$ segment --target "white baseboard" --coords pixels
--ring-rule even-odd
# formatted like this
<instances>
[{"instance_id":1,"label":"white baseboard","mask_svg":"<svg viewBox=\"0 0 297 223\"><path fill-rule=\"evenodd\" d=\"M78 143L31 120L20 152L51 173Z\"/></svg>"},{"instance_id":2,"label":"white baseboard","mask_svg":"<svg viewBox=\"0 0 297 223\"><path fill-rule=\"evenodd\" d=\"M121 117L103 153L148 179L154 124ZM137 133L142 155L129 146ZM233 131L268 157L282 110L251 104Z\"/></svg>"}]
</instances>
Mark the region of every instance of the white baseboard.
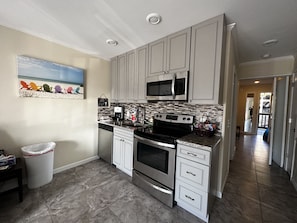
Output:
<instances>
[{"instance_id":1,"label":"white baseboard","mask_svg":"<svg viewBox=\"0 0 297 223\"><path fill-rule=\"evenodd\" d=\"M228 173L225 178L222 185L221 190L222 191L217 191L216 196L217 197L221 199L223 196L223 191L227 180L228 176L229 173Z\"/></svg>"},{"instance_id":2,"label":"white baseboard","mask_svg":"<svg viewBox=\"0 0 297 223\"><path fill-rule=\"evenodd\" d=\"M66 165L58 168L56 168L53 170L53 174L59 173L66 170L82 165L95 160L99 159L99 157L98 156L94 156L83 160L80 160L80 161L69 164Z\"/></svg>"}]
</instances>

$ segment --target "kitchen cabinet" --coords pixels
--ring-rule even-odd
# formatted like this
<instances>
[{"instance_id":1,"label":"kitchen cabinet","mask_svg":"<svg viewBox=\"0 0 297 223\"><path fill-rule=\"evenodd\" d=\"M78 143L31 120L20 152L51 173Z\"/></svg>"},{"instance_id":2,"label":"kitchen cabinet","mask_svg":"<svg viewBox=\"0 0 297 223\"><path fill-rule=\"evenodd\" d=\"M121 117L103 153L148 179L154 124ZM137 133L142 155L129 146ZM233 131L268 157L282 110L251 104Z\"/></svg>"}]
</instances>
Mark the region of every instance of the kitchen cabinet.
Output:
<instances>
[{"instance_id":1,"label":"kitchen cabinet","mask_svg":"<svg viewBox=\"0 0 297 223\"><path fill-rule=\"evenodd\" d=\"M114 127L113 148L113 163L116 167L130 176L132 176L133 162L133 141L134 135L133 131L128 130L120 127Z\"/></svg>"},{"instance_id":2,"label":"kitchen cabinet","mask_svg":"<svg viewBox=\"0 0 297 223\"><path fill-rule=\"evenodd\" d=\"M190 43L191 27L186 29L178 32L161 39L153 42L149 44L149 55L148 76L153 76L163 74L189 70L190 47Z\"/></svg>"},{"instance_id":3,"label":"kitchen cabinet","mask_svg":"<svg viewBox=\"0 0 297 223\"><path fill-rule=\"evenodd\" d=\"M191 42L191 50L190 73L189 98L189 102L195 104L221 104L222 102L223 67L224 51L223 49L225 32L224 29L224 15L220 15L192 27Z\"/></svg>"},{"instance_id":4,"label":"kitchen cabinet","mask_svg":"<svg viewBox=\"0 0 297 223\"><path fill-rule=\"evenodd\" d=\"M127 63L126 54L121 54L123 55L118 56L117 71L118 79L117 77L118 95L118 101L121 102L125 102L127 97L127 92L126 94L127 88L127 82L128 84L127 76L127 72L126 67L127 69Z\"/></svg>"},{"instance_id":5,"label":"kitchen cabinet","mask_svg":"<svg viewBox=\"0 0 297 223\"><path fill-rule=\"evenodd\" d=\"M118 98L118 83L117 76L118 78L117 71L117 57L113 57L115 58L112 58L110 63L111 67L110 65L111 75L111 102L117 102Z\"/></svg>"},{"instance_id":6,"label":"kitchen cabinet","mask_svg":"<svg viewBox=\"0 0 297 223\"><path fill-rule=\"evenodd\" d=\"M176 173L175 198L177 205L185 209L196 216L200 218L204 221L208 222L210 209L215 198L217 182L217 173L218 153L219 143L213 147L204 146L196 144L194 146L178 143L177 148Z\"/></svg>"},{"instance_id":7,"label":"kitchen cabinet","mask_svg":"<svg viewBox=\"0 0 297 223\"><path fill-rule=\"evenodd\" d=\"M130 51L117 57L111 59L111 66L112 88L112 96L111 101L114 102L146 102L146 84L145 80L147 72L148 47L145 46L138 49Z\"/></svg>"},{"instance_id":8,"label":"kitchen cabinet","mask_svg":"<svg viewBox=\"0 0 297 223\"><path fill-rule=\"evenodd\" d=\"M127 62L127 71L126 69L127 75L126 90L127 98L126 102L133 102L135 99L136 94L135 93L135 89L137 84L137 80L135 70L136 60L135 50L131 51L126 54Z\"/></svg>"},{"instance_id":9,"label":"kitchen cabinet","mask_svg":"<svg viewBox=\"0 0 297 223\"><path fill-rule=\"evenodd\" d=\"M136 50L136 67L135 80L134 97L136 101L136 102L143 103L147 102L146 97L146 79L148 68L148 45L146 45L137 49Z\"/></svg>"},{"instance_id":10,"label":"kitchen cabinet","mask_svg":"<svg viewBox=\"0 0 297 223\"><path fill-rule=\"evenodd\" d=\"M111 87L112 87L111 92L111 102L124 102L126 99L126 95L127 75L126 66L127 68L126 59L126 54L123 54L118 56L111 59L111 82L112 80Z\"/></svg>"}]
</instances>

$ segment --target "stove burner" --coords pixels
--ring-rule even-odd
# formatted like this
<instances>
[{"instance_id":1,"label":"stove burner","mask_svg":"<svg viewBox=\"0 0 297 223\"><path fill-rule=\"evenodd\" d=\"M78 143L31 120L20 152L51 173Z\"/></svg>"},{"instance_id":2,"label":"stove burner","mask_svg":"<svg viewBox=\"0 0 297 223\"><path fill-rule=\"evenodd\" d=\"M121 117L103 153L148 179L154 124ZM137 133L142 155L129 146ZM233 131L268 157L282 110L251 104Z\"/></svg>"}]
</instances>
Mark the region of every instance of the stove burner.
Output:
<instances>
[{"instance_id":1,"label":"stove burner","mask_svg":"<svg viewBox=\"0 0 297 223\"><path fill-rule=\"evenodd\" d=\"M154 121L153 126L144 128L137 129L134 133L134 134L144 138L150 139L156 141L172 144L176 144L176 139L180 138L192 132L193 126L192 126L194 119L194 117L189 115L185 115L163 114L155 114L154 118L155 117Z\"/></svg>"}]
</instances>

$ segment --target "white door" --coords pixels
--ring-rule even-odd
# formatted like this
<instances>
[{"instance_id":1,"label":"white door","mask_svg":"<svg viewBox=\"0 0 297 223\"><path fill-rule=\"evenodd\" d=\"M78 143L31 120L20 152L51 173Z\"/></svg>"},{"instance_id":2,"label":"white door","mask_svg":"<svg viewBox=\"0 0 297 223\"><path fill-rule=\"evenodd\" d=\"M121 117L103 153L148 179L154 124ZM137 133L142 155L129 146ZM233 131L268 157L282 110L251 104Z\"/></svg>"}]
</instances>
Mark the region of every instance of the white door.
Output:
<instances>
[{"instance_id":1,"label":"white door","mask_svg":"<svg viewBox=\"0 0 297 223\"><path fill-rule=\"evenodd\" d=\"M274 78L274 91L273 98L272 123L272 127L270 145L269 161L269 165L271 165L273 161L281 167L283 167L284 163L285 140L286 138L285 134L286 132L286 123L287 117L288 93L289 77Z\"/></svg>"},{"instance_id":2,"label":"white door","mask_svg":"<svg viewBox=\"0 0 297 223\"><path fill-rule=\"evenodd\" d=\"M290 87L290 91L288 103L288 111L287 128L286 141L286 145L284 165L284 169L290 174L291 172L293 156L294 145L295 137L295 132L296 114L295 114L297 103L297 90L295 86L294 88L295 82L294 84L295 75L293 74L291 78Z\"/></svg>"}]
</instances>

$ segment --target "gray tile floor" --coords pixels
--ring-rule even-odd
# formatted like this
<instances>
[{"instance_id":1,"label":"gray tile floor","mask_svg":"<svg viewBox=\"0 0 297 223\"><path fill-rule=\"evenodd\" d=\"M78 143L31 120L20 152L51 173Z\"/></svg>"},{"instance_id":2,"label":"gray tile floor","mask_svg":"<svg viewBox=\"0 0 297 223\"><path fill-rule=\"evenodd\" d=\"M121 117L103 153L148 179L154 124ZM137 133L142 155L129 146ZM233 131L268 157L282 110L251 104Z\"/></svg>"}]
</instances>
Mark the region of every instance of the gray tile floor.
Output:
<instances>
[{"instance_id":1,"label":"gray tile floor","mask_svg":"<svg viewBox=\"0 0 297 223\"><path fill-rule=\"evenodd\" d=\"M189 223L202 222L196 217L176 206L172 209L164 205L131 183L131 179L124 174L102 161L98 160L54 175L53 182L38 189L31 190L25 189L23 203L18 203L18 195L13 193L0 197L0 222L94 222L129 223L164 222ZM268 145L262 141L262 136L242 136L237 143L238 147L234 159L230 164L230 171L222 199L216 199L210 218L210 223L223 222L297 222L297 193L289 181L288 174L275 165L267 166Z\"/></svg>"}]
</instances>

